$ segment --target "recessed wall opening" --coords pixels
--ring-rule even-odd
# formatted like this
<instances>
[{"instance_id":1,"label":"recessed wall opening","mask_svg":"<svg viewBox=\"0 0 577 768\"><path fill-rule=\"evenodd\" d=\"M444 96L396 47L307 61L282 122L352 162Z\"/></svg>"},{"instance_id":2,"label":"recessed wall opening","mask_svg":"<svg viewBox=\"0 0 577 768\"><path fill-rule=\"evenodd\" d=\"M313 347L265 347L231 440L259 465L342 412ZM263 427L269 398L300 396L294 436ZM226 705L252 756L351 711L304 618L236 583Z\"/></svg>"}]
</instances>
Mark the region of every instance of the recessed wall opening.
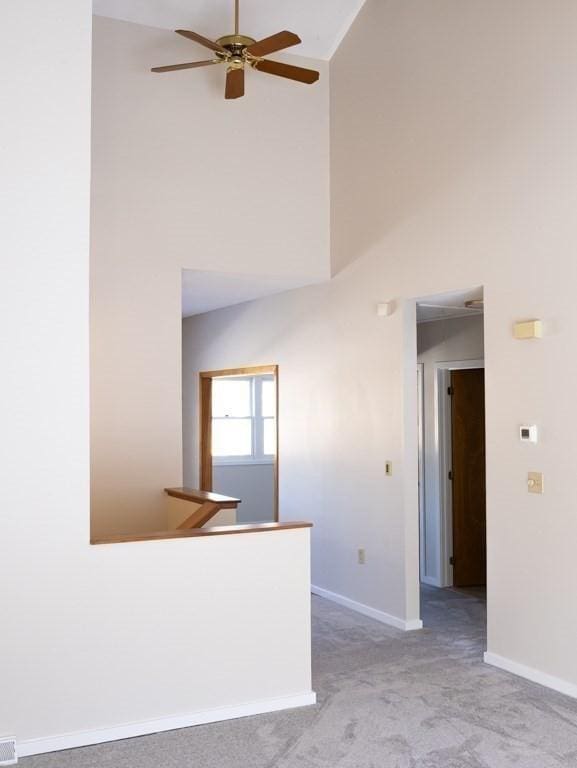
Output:
<instances>
[{"instance_id":1,"label":"recessed wall opening","mask_svg":"<svg viewBox=\"0 0 577 768\"><path fill-rule=\"evenodd\" d=\"M279 369L271 359L239 359L238 347L230 341L234 336L235 318L257 298L279 292L283 280L231 273L182 270L182 400L183 484L187 488L228 500L229 506L204 523L202 527L275 523L279 521L278 389ZM204 332L205 325L215 320L220 324L219 331Z\"/></svg>"},{"instance_id":2,"label":"recessed wall opening","mask_svg":"<svg viewBox=\"0 0 577 768\"><path fill-rule=\"evenodd\" d=\"M477 623L485 629L487 544L486 539L485 399L484 305L482 288L427 297L417 300L417 365L419 524L419 552L423 623L438 623L440 616L459 616L458 608L463 608L463 616L475 615Z\"/></svg>"},{"instance_id":3,"label":"recessed wall opening","mask_svg":"<svg viewBox=\"0 0 577 768\"><path fill-rule=\"evenodd\" d=\"M200 373L199 392L200 465L199 474L202 490L241 499L234 519L227 522L240 524L278 522L278 433L277 422L278 400L278 367L272 365Z\"/></svg>"}]
</instances>

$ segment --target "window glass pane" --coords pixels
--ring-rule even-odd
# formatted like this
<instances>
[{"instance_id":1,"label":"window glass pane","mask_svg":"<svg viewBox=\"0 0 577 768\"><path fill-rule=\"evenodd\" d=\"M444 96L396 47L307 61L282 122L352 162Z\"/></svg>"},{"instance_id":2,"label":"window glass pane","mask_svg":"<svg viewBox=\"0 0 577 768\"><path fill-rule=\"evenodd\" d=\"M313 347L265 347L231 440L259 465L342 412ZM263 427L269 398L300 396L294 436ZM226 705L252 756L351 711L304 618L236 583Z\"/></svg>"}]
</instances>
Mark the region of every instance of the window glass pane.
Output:
<instances>
[{"instance_id":1,"label":"window glass pane","mask_svg":"<svg viewBox=\"0 0 577 768\"><path fill-rule=\"evenodd\" d=\"M276 383L274 379L266 379L262 381L262 417L272 417L276 416Z\"/></svg>"},{"instance_id":2,"label":"window glass pane","mask_svg":"<svg viewBox=\"0 0 577 768\"><path fill-rule=\"evenodd\" d=\"M272 418L266 418L263 422L263 449L264 455L276 455L276 419Z\"/></svg>"},{"instance_id":3,"label":"window glass pane","mask_svg":"<svg viewBox=\"0 0 577 768\"><path fill-rule=\"evenodd\" d=\"M212 389L212 417L246 417L251 416L252 412L251 405L251 384L249 380L243 379L214 379Z\"/></svg>"},{"instance_id":4,"label":"window glass pane","mask_svg":"<svg viewBox=\"0 0 577 768\"><path fill-rule=\"evenodd\" d=\"M235 456L252 456L252 419L213 419L212 424L212 455L216 457Z\"/></svg>"}]
</instances>

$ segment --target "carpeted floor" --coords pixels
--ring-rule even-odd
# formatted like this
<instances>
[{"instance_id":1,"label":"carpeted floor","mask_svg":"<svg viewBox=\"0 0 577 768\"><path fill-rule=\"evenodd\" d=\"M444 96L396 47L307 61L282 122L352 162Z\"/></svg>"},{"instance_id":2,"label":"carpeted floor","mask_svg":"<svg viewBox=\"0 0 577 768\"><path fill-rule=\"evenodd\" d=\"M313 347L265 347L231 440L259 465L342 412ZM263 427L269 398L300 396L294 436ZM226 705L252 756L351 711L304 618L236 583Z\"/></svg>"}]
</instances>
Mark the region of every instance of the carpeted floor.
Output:
<instances>
[{"instance_id":1,"label":"carpeted floor","mask_svg":"<svg viewBox=\"0 0 577 768\"><path fill-rule=\"evenodd\" d=\"M483 664L485 607L482 596L427 588L423 591L425 631L405 634L314 597L314 686L320 701L316 707L199 727L121 742L22 760L23 768L337 768L575 768L577 764L577 702Z\"/></svg>"}]
</instances>

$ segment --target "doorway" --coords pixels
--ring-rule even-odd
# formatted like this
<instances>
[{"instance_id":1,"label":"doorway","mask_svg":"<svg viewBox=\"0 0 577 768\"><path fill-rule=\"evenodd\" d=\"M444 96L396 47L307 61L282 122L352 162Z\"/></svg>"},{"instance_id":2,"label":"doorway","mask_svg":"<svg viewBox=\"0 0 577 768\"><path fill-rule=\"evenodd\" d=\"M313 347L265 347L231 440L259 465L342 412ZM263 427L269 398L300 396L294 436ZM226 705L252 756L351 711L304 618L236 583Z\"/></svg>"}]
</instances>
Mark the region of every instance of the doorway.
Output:
<instances>
[{"instance_id":1,"label":"doorway","mask_svg":"<svg viewBox=\"0 0 577 768\"><path fill-rule=\"evenodd\" d=\"M481 288L476 290L440 295L417 301L417 363L419 523L420 539L420 583L439 588L483 588L486 583L485 409L484 374L484 315Z\"/></svg>"},{"instance_id":2,"label":"doorway","mask_svg":"<svg viewBox=\"0 0 577 768\"><path fill-rule=\"evenodd\" d=\"M419 513L421 617L426 625L446 628L451 624L483 636L486 625L486 523L484 310L482 288L443 294L416 300L417 328L417 413L414 423L417 428L418 460L415 467L418 486Z\"/></svg>"},{"instance_id":3,"label":"doorway","mask_svg":"<svg viewBox=\"0 0 577 768\"><path fill-rule=\"evenodd\" d=\"M212 371L200 373L200 482L202 490L241 499L236 522L240 524L279 522L278 482L278 366L272 365Z\"/></svg>"}]
</instances>

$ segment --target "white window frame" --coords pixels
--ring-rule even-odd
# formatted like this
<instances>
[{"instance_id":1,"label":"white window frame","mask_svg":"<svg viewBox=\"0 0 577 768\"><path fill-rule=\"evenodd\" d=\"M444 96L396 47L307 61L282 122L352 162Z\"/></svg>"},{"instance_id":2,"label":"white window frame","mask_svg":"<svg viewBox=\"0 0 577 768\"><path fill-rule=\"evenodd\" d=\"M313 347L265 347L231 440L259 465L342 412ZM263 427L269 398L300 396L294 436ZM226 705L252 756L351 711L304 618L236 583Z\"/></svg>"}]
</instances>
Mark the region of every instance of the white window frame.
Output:
<instances>
[{"instance_id":1,"label":"white window frame","mask_svg":"<svg viewBox=\"0 0 577 768\"><path fill-rule=\"evenodd\" d=\"M264 423L266 419L273 418L276 422L277 414L273 417L263 417L262 412L262 386L264 381L275 381L275 376L271 374L257 374L252 376L234 376L235 380L250 382L251 416L235 417L229 417L225 416L217 417L212 416L213 422L217 420L230 420L234 419L245 420L250 419L252 423L251 429L252 441L252 454L248 456L212 456L213 466L267 465L273 465L276 460L276 454L264 454Z\"/></svg>"}]
</instances>

